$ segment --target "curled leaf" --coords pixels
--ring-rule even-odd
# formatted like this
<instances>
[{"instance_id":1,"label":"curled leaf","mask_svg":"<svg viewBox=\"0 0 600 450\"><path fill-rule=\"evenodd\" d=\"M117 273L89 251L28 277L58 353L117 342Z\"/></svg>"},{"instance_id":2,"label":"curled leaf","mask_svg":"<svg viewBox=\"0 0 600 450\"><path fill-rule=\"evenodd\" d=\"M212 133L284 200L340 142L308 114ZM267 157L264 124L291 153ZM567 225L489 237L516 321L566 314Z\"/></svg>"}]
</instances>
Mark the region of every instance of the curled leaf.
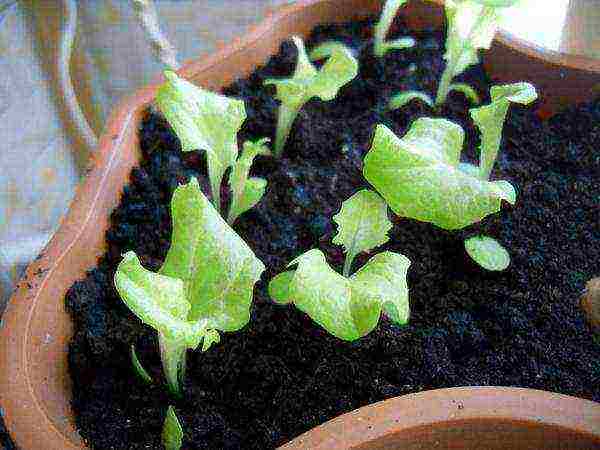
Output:
<instances>
[{"instance_id":1,"label":"curled leaf","mask_svg":"<svg viewBox=\"0 0 600 450\"><path fill-rule=\"evenodd\" d=\"M388 109L393 110L400 109L409 103L414 100L419 100L428 105L429 106L433 107L433 101L429 95L423 92L415 91L406 91L408 92L403 92L392 97L388 105Z\"/></svg>"},{"instance_id":2,"label":"curled leaf","mask_svg":"<svg viewBox=\"0 0 600 450\"><path fill-rule=\"evenodd\" d=\"M385 199L390 207L397 215L431 223L448 230L459 229L479 221L486 216L500 210L502 199L514 204L516 194L513 187L506 181L488 182L475 177L459 168L459 160L464 138L464 132L460 126L444 119L421 118L416 120L403 138L398 138L393 132L383 125L377 127L372 147L365 158L363 173L365 177Z\"/></svg>"},{"instance_id":3,"label":"curled leaf","mask_svg":"<svg viewBox=\"0 0 600 450\"><path fill-rule=\"evenodd\" d=\"M292 300L296 307L308 315L331 334L343 340L352 341L364 336L374 329L378 322L382 309L396 322L403 325L408 319L408 288L406 282L406 274L411 261L401 255L385 252L377 255L370 260L354 275L348 278L340 275L328 265L321 250L313 249L293 261L290 265L298 265L294 272L285 272L277 282L278 286L269 289L271 293L287 300ZM287 290L282 287L285 281L289 282Z\"/></svg>"},{"instance_id":4,"label":"curled leaf","mask_svg":"<svg viewBox=\"0 0 600 450\"><path fill-rule=\"evenodd\" d=\"M377 57L383 57L388 50L409 48L415 46L415 40L410 37L405 37L390 41L386 41L386 37L397 13L400 7L408 1L406 0L387 0L384 5L380 19L376 25L374 31L374 52Z\"/></svg>"},{"instance_id":5,"label":"curled leaf","mask_svg":"<svg viewBox=\"0 0 600 450\"><path fill-rule=\"evenodd\" d=\"M480 177L485 180L489 179L492 169L497 157L500 148L503 128L509 108L511 103L516 103L524 105L528 105L537 99L537 93L534 86L525 82L511 84L491 87L491 103L477 108L471 109L470 113L481 134L480 159Z\"/></svg>"},{"instance_id":6,"label":"curled leaf","mask_svg":"<svg viewBox=\"0 0 600 450\"><path fill-rule=\"evenodd\" d=\"M496 240L490 237L481 235L472 237L465 241L465 248L470 257L480 266L487 270L494 271L501 271L506 269L510 263L510 256L504 247Z\"/></svg>"}]
</instances>

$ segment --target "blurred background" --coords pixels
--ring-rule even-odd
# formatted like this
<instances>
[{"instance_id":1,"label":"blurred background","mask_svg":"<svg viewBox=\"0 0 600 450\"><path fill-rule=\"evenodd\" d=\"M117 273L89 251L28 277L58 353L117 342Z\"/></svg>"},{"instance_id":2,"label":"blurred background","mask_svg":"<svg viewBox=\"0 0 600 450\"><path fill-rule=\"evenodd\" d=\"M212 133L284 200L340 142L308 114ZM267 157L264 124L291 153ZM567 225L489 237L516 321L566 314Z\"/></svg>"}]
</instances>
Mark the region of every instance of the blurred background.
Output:
<instances>
[{"instance_id":1,"label":"blurred background","mask_svg":"<svg viewBox=\"0 0 600 450\"><path fill-rule=\"evenodd\" d=\"M142 7L151 5L144 0L0 0L0 314L15 283L26 266L48 242L66 211L109 112L123 97L152 80L164 67L154 51L148 31L158 32L157 24L139 15ZM168 56L183 61L210 53L222 42L227 42L261 20L268 11L291 1L287 0L155 0L156 19L174 51ZM522 8L507 10L503 28L537 45L558 51L600 57L600 0L523 0Z\"/></svg>"}]
</instances>

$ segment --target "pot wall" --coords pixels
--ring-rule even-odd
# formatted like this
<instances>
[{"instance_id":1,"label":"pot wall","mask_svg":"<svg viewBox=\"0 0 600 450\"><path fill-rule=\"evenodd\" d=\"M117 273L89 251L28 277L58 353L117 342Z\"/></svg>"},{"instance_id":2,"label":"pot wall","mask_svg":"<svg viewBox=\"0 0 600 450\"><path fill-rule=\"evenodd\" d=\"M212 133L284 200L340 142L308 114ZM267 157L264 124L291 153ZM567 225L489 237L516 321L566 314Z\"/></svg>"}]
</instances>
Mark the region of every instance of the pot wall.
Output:
<instances>
[{"instance_id":1,"label":"pot wall","mask_svg":"<svg viewBox=\"0 0 600 450\"><path fill-rule=\"evenodd\" d=\"M111 117L89 168L85 182L79 187L69 213L56 234L37 261L31 264L24 279L20 282L4 316L0 336L0 400L6 425L21 450L71 450L85 448L76 430L70 407L70 380L67 368L68 343L72 332L70 319L64 308L64 297L68 288L96 264L97 259L105 250L105 233L109 224L110 214L118 202L131 170L140 160L137 132L141 114L156 94L157 84L153 84L125 100ZM381 3L370 0L305 0L284 8L256 28L245 37L236 41L212 57L193 62L182 69L180 74L206 88L217 90L246 75L276 52L283 41L293 34L306 36L318 23L347 21L378 13ZM503 37L486 57L489 67L505 67L497 72L498 77L508 76L540 62L529 54L506 48L507 42ZM434 4L412 1L405 11L414 23L441 23L442 17L440 10ZM577 91L579 72L573 72L573 76L567 75L562 82L567 84L566 94ZM552 91L542 91L542 96L550 100ZM550 81L558 72L554 70L547 73ZM588 408L597 411L597 405Z\"/></svg>"}]
</instances>

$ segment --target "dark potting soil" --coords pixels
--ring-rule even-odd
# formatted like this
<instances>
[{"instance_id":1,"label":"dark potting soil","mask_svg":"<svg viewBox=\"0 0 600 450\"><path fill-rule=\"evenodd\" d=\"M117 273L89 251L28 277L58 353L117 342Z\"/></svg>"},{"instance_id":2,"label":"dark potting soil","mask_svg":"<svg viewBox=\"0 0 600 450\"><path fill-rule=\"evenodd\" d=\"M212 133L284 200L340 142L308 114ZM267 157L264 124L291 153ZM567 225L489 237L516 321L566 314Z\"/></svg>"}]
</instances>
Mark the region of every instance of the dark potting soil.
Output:
<instances>
[{"instance_id":1,"label":"dark potting soil","mask_svg":"<svg viewBox=\"0 0 600 450\"><path fill-rule=\"evenodd\" d=\"M185 449L271 449L342 413L390 397L436 388L469 385L504 385L537 388L600 401L600 345L596 343L577 305L586 281L600 274L600 102L590 103L542 122L533 109L512 108L506 125L502 150L492 178L509 180L519 188L518 203L461 232L447 232L425 223L395 217L390 243L381 248L406 254L412 262L409 274L411 321L401 328L382 318L377 329L354 344L333 338L294 307L273 305L266 293L267 281L294 257L315 246L325 251L332 266L342 269L342 250L330 242L336 231L331 218L350 195L367 184L361 175L362 159L368 149L375 123L385 123L402 136L415 118L437 114L418 102L390 114L384 108L391 94L412 88L434 93L443 66L441 30L410 34L418 38L415 49L391 52L381 62L371 57L370 22L316 28L308 45L332 38L344 41L360 55L361 73L331 102L312 101L303 108L281 161L261 156L252 171L268 179L268 191L258 206L241 217L234 227L268 267L256 289L251 321L241 332L223 335L222 342L206 353L190 352L183 400L171 399L161 383L147 386L134 375L129 356L130 344L135 344L141 360L156 381L162 379L155 332L140 323L119 299L111 280L123 252L134 249L148 269L158 270L168 249L171 232L169 203L174 187L196 175L207 188L203 156L198 152L182 154L177 138L161 116L149 110L140 130L144 161L132 174L106 236L109 250L87 277L70 288L66 301L76 326L69 357L73 386L73 404L81 434L94 449L161 449L160 434L167 406L173 403L185 429ZM239 140L273 136L277 106L270 89L261 87L264 78L290 75L296 58L295 48L287 42L278 54L248 78L234 83L225 93L245 99L249 116ZM470 261L463 248L464 238L482 232L499 239L512 255L511 268L498 274L484 271ZM468 104L460 94L453 94L441 115L462 124L468 132L465 157L474 160L479 137L468 117ZM489 91L489 81L479 66L463 76L483 94ZM357 261L355 269L368 259L366 254ZM396 31L407 29L399 22Z\"/></svg>"}]
</instances>

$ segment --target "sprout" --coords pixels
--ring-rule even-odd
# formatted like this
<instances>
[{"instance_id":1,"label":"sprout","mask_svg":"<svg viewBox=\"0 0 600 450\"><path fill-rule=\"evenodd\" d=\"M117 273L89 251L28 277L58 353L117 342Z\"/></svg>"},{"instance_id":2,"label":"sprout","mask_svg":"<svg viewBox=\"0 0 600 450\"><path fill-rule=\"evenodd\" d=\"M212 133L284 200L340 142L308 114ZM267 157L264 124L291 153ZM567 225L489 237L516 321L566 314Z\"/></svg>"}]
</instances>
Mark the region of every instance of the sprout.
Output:
<instances>
[{"instance_id":1,"label":"sprout","mask_svg":"<svg viewBox=\"0 0 600 450\"><path fill-rule=\"evenodd\" d=\"M162 439L165 450L180 450L183 442L183 430L181 425L172 406L169 406L164 422L162 434Z\"/></svg>"},{"instance_id":2,"label":"sprout","mask_svg":"<svg viewBox=\"0 0 600 450\"><path fill-rule=\"evenodd\" d=\"M508 110L511 103L516 103L524 105L528 105L537 99L537 93L534 86L525 82L491 87L491 104L475 108L470 110L471 115L482 136L480 151L480 158L479 175L482 180L488 180L497 157L500 148L502 133Z\"/></svg>"},{"instance_id":3,"label":"sprout","mask_svg":"<svg viewBox=\"0 0 600 450\"><path fill-rule=\"evenodd\" d=\"M130 355L133 367L135 371L138 376L144 383L148 384L152 384L153 381L152 378L142 365L137 355L134 344L132 344L130 348Z\"/></svg>"},{"instance_id":4,"label":"sprout","mask_svg":"<svg viewBox=\"0 0 600 450\"><path fill-rule=\"evenodd\" d=\"M400 7L408 1L406 0L387 0L383 8L379 22L376 24L374 32L374 54L379 58L383 57L388 50L397 49L404 49L413 47L415 44L415 40L410 37L405 37L390 41L386 41L385 39Z\"/></svg>"},{"instance_id":5,"label":"sprout","mask_svg":"<svg viewBox=\"0 0 600 450\"><path fill-rule=\"evenodd\" d=\"M180 395L180 383L185 373L185 357L187 349L195 349L203 341L203 352L219 340L218 331L236 331L243 327L249 320L254 285L264 270L264 266L245 243L226 223L203 195L195 178L186 185L180 186L175 190L171 204L173 223L172 242L165 261L158 274L143 268L134 252L126 253L118 267L115 276L115 286L124 303L145 323L157 331L164 373L170 390L175 394Z\"/></svg>"},{"instance_id":6,"label":"sprout","mask_svg":"<svg viewBox=\"0 0 600 450\"><path fill-rule=\"evenodd\" d=\"M447 27L446 52L444 56L446 63L446 67L442 75L438 89L435 104L439 106L445 102L450 91L458 90L464 93L471 99L476 99L470 89L465 89L465 84L452 84L453 79L469 67L479 62L478 49L489 49L499 25L499 9L514 5L518 0L445 0L446 15L448 23Z\"/></svg>"},{"instance_id":7,"label":"sprout","mask_svg":"<svg viewBox=\"0 0 600 450\"><path fill-rule=\"evenodd\" d=\"M239 162L238 157L237 134L246 118L244 102L207 91L177 76L174 72L166 71L165 76L167 80L159 89L156 100L158 106L178 136L184 152L200 149L207 151L208 168L213 204L217 210L221 212L221 186L223 177L228 168L232 168L230 182L233 193L233 203L230 208L230 223L234 222L239 215L256 204L264 192L267 181L256 178L248 178L248 174L253 158L258 154L269 154L264 145L269 140L263 139L255 143L244 143L245 152ZM261 150L251 153L256 146Z\"/></svg>"},{"instance_id":8,"label":"sprout","mask_svg":"<svg viewBox=\"0 0 600 450\"><path fill-rule=\"evenodd\" d=\"M347 256L343 276L332 269L326 261L323 253L317 249L310 250L293 261L288 266L298 266L295 270L281 273L269 283L269 294L276 302L284 304L292 303L330 333L341 339L352 341L364 336L374 329L383 310L397 324L406 324L409 317L408 288L406 278L410 262L405 256L390 252L383 252L372 257L362 268L352 275L348 275L353 258L356 254L367 251L388 241L387 233L391 227L387 214L387 207L382 199L373 192L362 190L343 203L342 210L335 217L339 230L333 242L344 246Z\"/></svg>"},{"instance_id":9,"label":"sprout","mask_svg":"<svg viewBox=\"0 0 600 450\"><path fill-rule=\"evenodd\" d=\"M341 43L327 42L314 49L311 55L311 60L327 59L323 67L319 70L312 64L306 52L303 41L300 37L294 36L292 39L298 50L298 58L295 71L292 77L287 79L270 79L265 81L265 85L275 85L277 92L276 97L281 103L279 110L274 153L277 157L281 156L283 149L291 131L294 121L303 105L316 96L324 101L329 101L335 98L340 88L356 77L358 73L358 63L351 51Z\"/></svg>"}]
</instances>

